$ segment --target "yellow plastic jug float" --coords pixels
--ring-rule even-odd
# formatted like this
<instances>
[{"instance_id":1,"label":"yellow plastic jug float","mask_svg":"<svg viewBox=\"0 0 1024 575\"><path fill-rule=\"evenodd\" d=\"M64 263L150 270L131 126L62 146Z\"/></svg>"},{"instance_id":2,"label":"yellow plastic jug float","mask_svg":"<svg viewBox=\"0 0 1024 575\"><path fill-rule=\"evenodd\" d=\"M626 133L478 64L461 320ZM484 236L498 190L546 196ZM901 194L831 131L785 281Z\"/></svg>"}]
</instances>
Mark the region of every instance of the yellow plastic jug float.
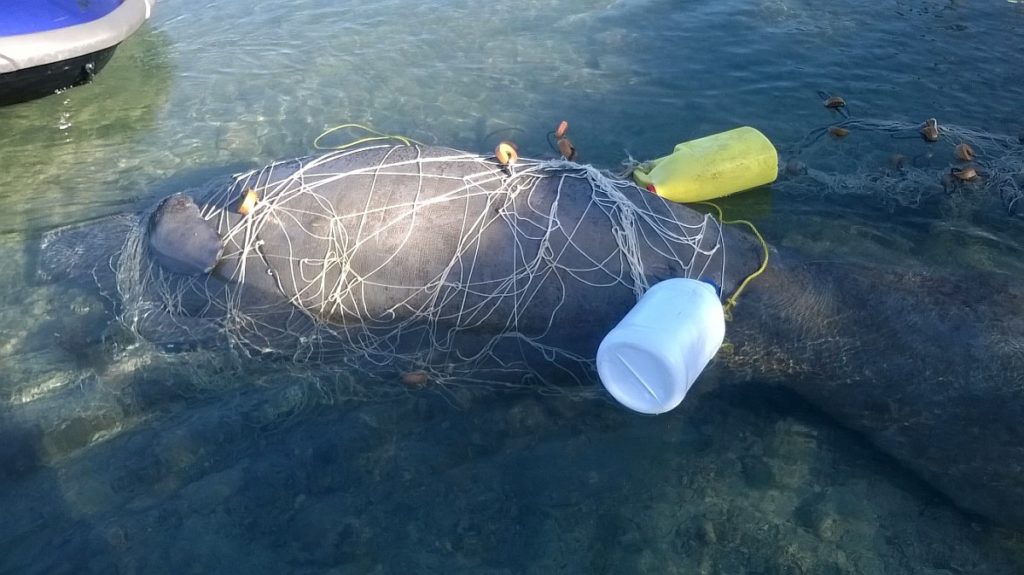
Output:
<instances>
[{"instance_id":1,"label":"yellow plastic jug float","mask_svg":"<svg viewBox=\"0 0 1024 575\"><path fill-rule=\"evenodd\" d=\"M646 163L634 170L633 177L639 185L669 200L683 203L705 201L722 197L774 182L778 174L778 155L772 143L759 131L751 127L742 127L686 142L677 145L672 154Z\"/></svg>"}]
</instances>

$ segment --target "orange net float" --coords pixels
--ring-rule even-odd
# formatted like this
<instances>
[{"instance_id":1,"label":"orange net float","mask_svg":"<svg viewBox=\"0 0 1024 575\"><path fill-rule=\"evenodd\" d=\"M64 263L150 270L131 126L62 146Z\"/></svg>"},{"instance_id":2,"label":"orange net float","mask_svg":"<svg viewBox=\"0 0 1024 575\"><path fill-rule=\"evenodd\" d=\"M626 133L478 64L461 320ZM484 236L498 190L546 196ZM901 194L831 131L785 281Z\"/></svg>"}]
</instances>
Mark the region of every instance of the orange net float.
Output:
<instances>
[{"instance_id":1,"label":"orange net float","mask_svg":"<svg viewBox=\"0 0 1024 575\"><path fill-rule=\"evenodd\" d=\"M495 150L495 155L500 164L504 166L508 166L515 163L518 159L518 153L514 144L509 141L502 141L497 146Z\"/></svg>"},{"instance_id":2,"label":"orange net float","mask_svg":"<svg viewBox=\"0 0 1024 575\"><path fill-rule=\"evenodd\" d=\"M926 120L924 125L919 132L924 140L928 142L935 142L939 139L940 133L936 118L931 118Z\"/></svg>"},{"instance_id":3,"label":"orange net float","mask_svg":"<svg viewBox=\"0 0 1024 575\"><path fill-rule=\"evenodd\" d=\"M555 138L558 139L564 138L567 132L569 126L567 120L562 120L558 125L554 133Z\"/></svg>"},{"instance_id":4,"label":"orange net float","mask_svg":"<svg viewBox=\"0 0 1024 575\"><path fill-rule=\"evenodd\" d=\"M846 106L846 102L842 97L836 96L831 96L824 101L824 107L831 109L838 109Z\"/></svg>"},{"instance_id":5,"label":"orange net float","mask_svg":"<svg viewBox=\"0 0 1024 575\"><path fill-rule=\"evenodd\" d=\"M568 138L563 137L558 140L558 148L561 155L567 160L572 161L576 155L576 149Z\"/></svg>"},{"instance_id":6,"label":"orange net float","mask_svg":"<svg viewBox=\"0 0 1024 575\"><path fill-rule=\"evenodd\" d=\"M956 146L955 151L955 155L958 160L965 162L969 162L975 159L976 155L972 147L964 142Z\"/></svg>"},{"instance_id":7,"label":"orange net float","mask_svg":"<svg viewBox=\"0 0 1024 575\"><path fill-rule=\"evenodd\" d=\"M838 126L831 126L828 130L829 134L837 138L842 138L846 136L850 133L848 129Z\"/></svg>"},{"instance_id":8,"label":"orange net float","mask_svg":"<svg viewBox=\"0 0 1024 575\"><path fill-rule=\"evenodd\" d=\"M249 214L255 207L259 199L258 194L251 188L247 188L242 201L238 208L238 213L244 216Z\"/></svg>"},{"instance_id":9,"label":"orange net float","mask_svg":"<svg viewBox=\"0 0 1024 575\"><path fill-rule=\"evenodd\" d=\"M428 373L419 369L418 371L406 372L402 373L401 378L402 383L407 386L413 388L421 388L428 384L430 378Z\"/></svg>"}]
</instances>

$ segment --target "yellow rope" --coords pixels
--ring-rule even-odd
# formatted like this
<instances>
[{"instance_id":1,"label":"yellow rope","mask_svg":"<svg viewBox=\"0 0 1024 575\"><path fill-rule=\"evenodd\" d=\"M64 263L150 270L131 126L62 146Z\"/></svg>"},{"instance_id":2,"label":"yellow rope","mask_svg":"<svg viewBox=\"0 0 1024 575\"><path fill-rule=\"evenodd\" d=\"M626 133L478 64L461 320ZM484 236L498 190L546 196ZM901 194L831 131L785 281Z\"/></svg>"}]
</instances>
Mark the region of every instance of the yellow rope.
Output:
<instances>
[{"instance_id":1,"label":"yellow rope","mask_svg":"<svg viewBox=\"0 0 1024 575\"><path fill-rule=\"evenodd\" d=\"M718 212L719 220L723 225L743 224L749 227L761 244L763 251L763 259L759 268L745 278L731 295L727 298L723 307L726 319L731 321L732 317L732 311L736 307L739 297L751 281L760 275L766 270L769 259L769 250L768 245L759 231L754 224L747 220L725 220L723 210L716 204L709 202L697 202L712 207Z\"/></svg>"},{"instance_id":2,"label":"yellow rope","mask_svg":"<svg viewBox=\"0 0 1024 575\"><path fill-rule=\"evenodd\" d=\"M358 146L369 142L395 140L399 141L406 145L411 145L413 144L422 145L420 142L403 136L386 134L359 124L350 123L336 126L325 131L316 138L313 143L314 148L320 150L343 150ZM348 143L336 146L321 146L321 140L327 136L343 129L352 129L361 130L372 135L357 139Z\"/></svg>"}]
</instances>

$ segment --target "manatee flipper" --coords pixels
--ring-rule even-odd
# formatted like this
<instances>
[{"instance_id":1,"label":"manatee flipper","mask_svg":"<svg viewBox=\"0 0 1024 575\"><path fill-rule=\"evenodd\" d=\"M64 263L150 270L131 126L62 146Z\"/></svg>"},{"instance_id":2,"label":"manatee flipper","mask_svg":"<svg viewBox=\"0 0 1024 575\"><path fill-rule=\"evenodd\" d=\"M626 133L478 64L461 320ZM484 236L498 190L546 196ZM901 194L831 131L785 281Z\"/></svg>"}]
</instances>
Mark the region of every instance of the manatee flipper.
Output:
<instances>
[{"instance_id":1,"label":"manatee flipper","mask_svg":"<svg viewBox=\"0 0 1024 575\"><path fill-rule=\"evenodd\" d=\"M82 277L96 278L104 288L113 285L113 275L110 271L110 260L124 244L125 237L138 222L138 217L132 214L118 214L73 224L52 230L43 234L36 249L34 276L35 282L50 283L71 280Z\"/></svg>"}]
</instances>

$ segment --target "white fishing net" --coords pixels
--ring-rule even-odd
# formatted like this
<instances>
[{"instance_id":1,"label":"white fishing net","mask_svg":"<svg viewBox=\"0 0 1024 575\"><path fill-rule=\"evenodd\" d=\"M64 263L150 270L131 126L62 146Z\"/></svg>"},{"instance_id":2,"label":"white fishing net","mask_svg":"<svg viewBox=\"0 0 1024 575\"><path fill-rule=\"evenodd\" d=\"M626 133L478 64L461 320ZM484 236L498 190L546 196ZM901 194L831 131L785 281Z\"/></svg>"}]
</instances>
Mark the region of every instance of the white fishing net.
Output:
<instances>
[{"instance_id":1,"label":"white fishing net","mask_svg":"<svg viewBox=\"0 0 1024 575\"><path fill-rule=\"evenodd\" d=\"M726 263L721 227L713 217L668 204L631 184L594 168L562 160L522 160L505 167L492 158L440 148L383 145L280 163L237 176L230 184L197 194L204 218L217 227L226 247L221 263L212 275L183 276L166 272L148 256L145 218L130 234L117 264L118 290L124 303L123 322L151 338L154 331L193 341L222 338L245 355L268 353L300 363L341 365L373 377L403 381L409 386L479 384L563 388L567 381L593 382L596 344L654 280L666 277L723 277ZM260 198L246 216L236 212L247 193Z\"/></svg>"}]
</instances>

